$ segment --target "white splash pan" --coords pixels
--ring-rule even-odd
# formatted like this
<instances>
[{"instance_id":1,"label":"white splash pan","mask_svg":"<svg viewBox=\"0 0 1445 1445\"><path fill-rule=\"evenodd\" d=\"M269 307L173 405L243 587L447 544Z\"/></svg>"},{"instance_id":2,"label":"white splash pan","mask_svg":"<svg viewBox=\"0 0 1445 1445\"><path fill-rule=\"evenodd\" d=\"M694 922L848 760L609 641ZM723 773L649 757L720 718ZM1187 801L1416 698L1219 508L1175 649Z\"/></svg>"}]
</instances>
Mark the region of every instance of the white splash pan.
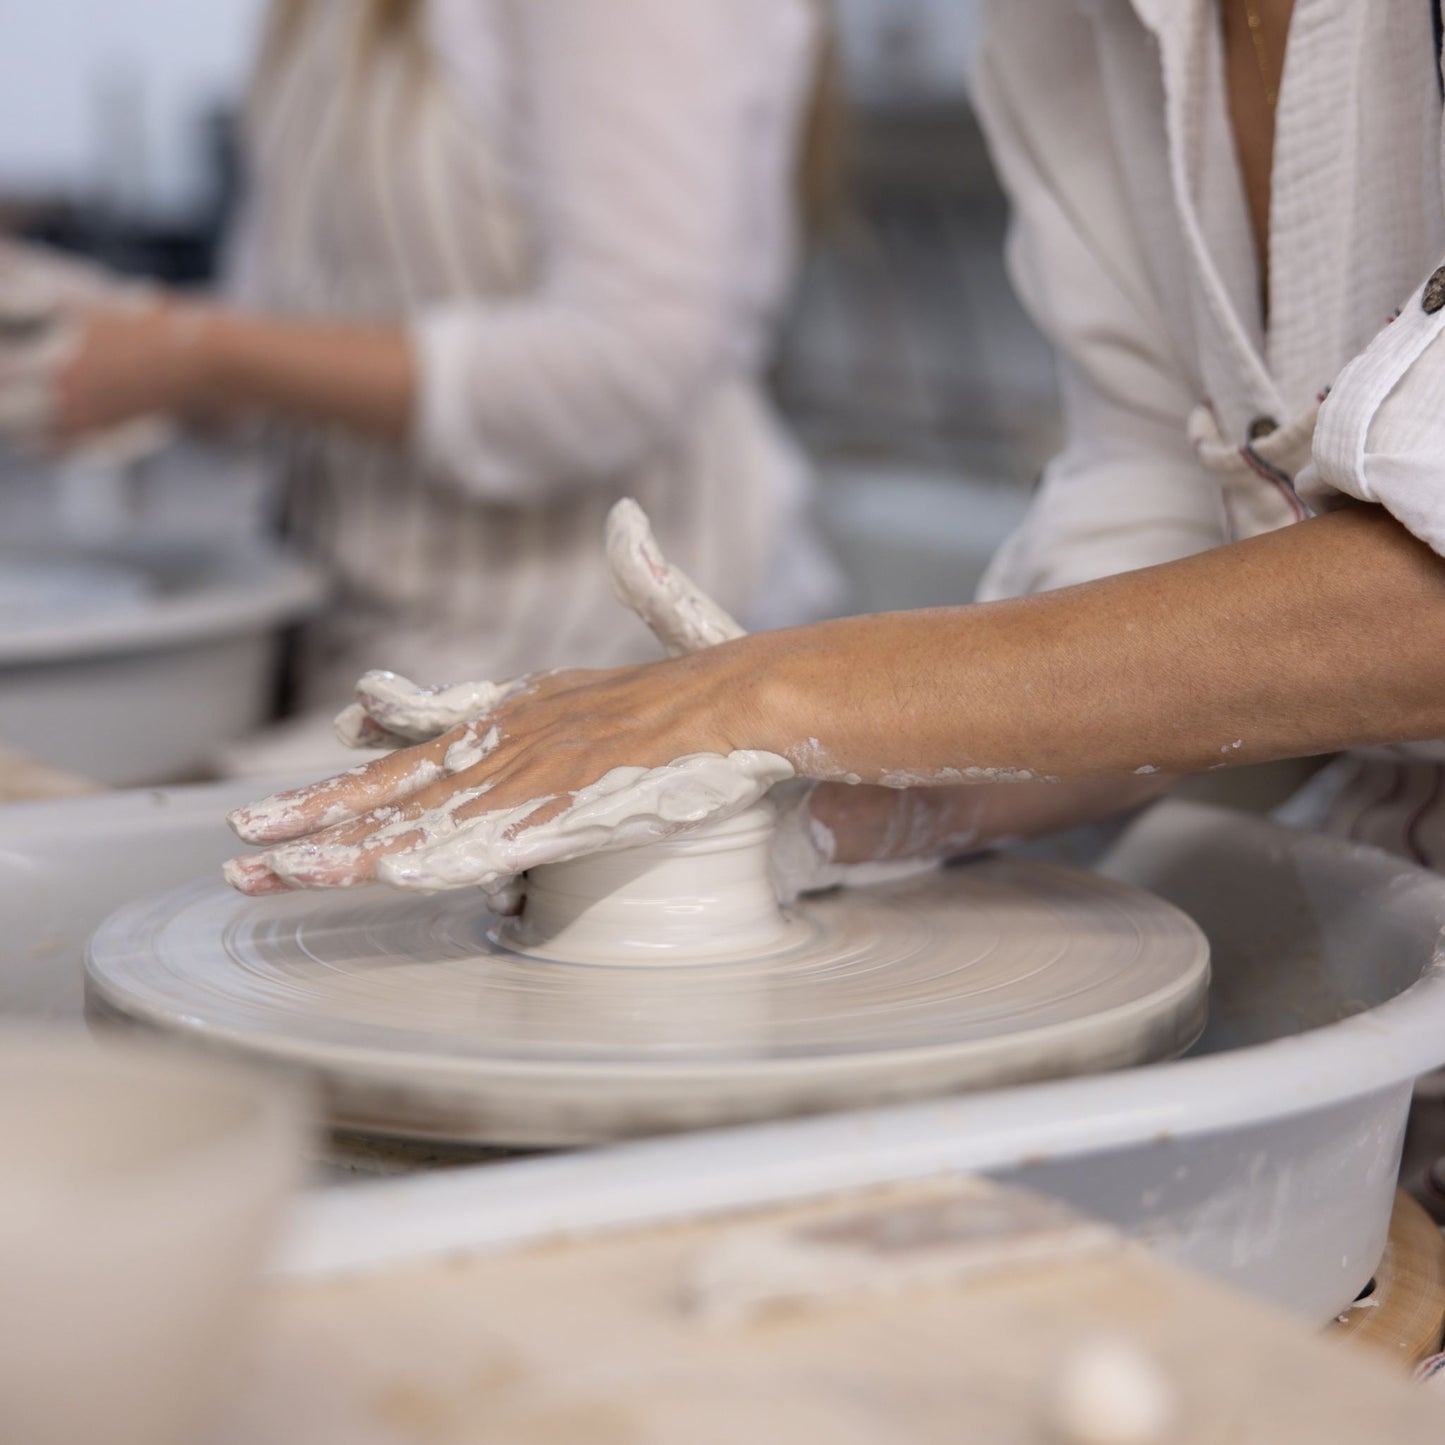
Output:
<instances>
[{"instance_id":1,"label":"white splash pan","mask_svg":"<svg viewBox=\"0 0 1445 1445\"><path fill-rule=\"evenodd\" d=\"M268 715L277 630L315 610L325 589L317 569L262 544L173 539L159 543L117 542L91 548L9 543L0 547L0 566L12 559L28 571L69 580L68 592L57 585L53 608L0 617L0 736L9 746L111 785L125 785L197 775L223 745L255 729Z\"/></svg>"},{"instance_id":2,"label":"white splash pan","mask_svg":"<svg viewBox=\"0 0 1445 1445\"><path fill-rule=\"evenodd\" d=\"M1445 967L1439 955L1445 880L1373 850L1288 831L1266 821L1193 803L1157 807L1113 851L1105 871L1155 890L1189 911L1211 937L1215 974L1211 1025L1197 1053L1175 1062L1082 1079L533 1158L506 1160L373 1182L316 1187L298 1202L277 1269L307 1275L359 1272L402 1260L800 1197L870 1183L969 1169L1039 1187L1156 1245L1168 1255L1319 1321L1341 1310L1368 1281L1384 1245L1413 1077L1445 1060ZM82 951L88 933L116 904L203 872L233 849L219 816L256 789L232 785L19 806L5 811L6 845L0 852L0 905L8 926L0 951L0 1011L80 1017Z\"/></svg>"}]
</instances>

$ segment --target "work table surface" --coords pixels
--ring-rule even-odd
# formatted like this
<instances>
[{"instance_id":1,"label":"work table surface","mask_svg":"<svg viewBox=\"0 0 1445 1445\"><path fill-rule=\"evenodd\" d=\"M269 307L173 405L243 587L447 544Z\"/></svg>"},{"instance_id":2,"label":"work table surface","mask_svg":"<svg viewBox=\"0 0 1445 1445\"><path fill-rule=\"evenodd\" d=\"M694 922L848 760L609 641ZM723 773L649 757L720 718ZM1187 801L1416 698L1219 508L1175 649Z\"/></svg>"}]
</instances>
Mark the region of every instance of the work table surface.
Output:
<instances>
[{"instance_id":1,"label":"work table surface","mask_svg":"<svg viewBox=\"0 0 1445 1445\"><path fill-rule=\"evenodd\" d=\"M1058 1380L1092 1341L1127 1341L1158 1374L1171 1403L1167 1445L1312 1445L1327 1441L1433 1445L1445 1436L1445 1402L1367 1351L1349 1349L1292 1319L1168 1264L1051 1201L981 1180L961 1178L846 1194L821 1202L424 1262L350 1279L278 1281L268 1287L260 1346L228 1424L209 1445L265 1445L292 1437L316 1445L402 1445L408 1442L575 1442L588 1445L735 1442L986 1442L990 1445L1062 1445Z\"/></svg>"}]
</instances>

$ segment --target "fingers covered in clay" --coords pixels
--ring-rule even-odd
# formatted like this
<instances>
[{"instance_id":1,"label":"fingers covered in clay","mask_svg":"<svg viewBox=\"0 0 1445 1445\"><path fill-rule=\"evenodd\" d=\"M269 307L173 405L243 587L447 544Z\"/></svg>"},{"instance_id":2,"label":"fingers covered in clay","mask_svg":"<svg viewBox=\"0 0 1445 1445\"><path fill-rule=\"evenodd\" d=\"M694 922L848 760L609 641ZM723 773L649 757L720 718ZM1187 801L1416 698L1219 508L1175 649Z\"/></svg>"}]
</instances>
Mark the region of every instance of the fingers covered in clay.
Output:
<instances>
[{"instance_id":1,"label":"fingers covered in clay","mask_svg":"<svg viewBox=\"0 0 1445 1445\"><path fill-rule=\"evenodd\" d=\"M646 515L634 500L624 499L613 506L607 521L606 549L611 580L618 599L642 620L671 655L681 655L744 636L746 632L727 612L704 593L684 572L668 563L658 547Z\"/></svg>"},{"instance_id":2,"label":"fingers covered in clay","mask_svg":"<svg viewBox=\"0 0 1445 1445\"><path fill-rule=\"evenodd\" d=\"M360 747L387 747L396 751L320 782L278 794L230 812L227 822L243 841L260 845L290 840L360 817L375 808L396 803L436 781L473 768L495 749L501 735L490 719L492 711L506 701L567 686L569 675L560 673L497 684L483 682L424 689L393 673L367 673L358 685L357 702L340 713L334 723L343 742ZM464 718L444 728L439 724L448 717ZM423 733L420 743L409 734Z\"/></svg>"},{"instance_id":3,"label":"fingers covered in clay","mask_svg":"<svg viewBox=\"0 0 1445 1445\"><path fill-rule=\"evenodd\" d=\"M759 800L778 779L792 776L791 764L773 754L695 755L659 769L618 768L578 794L542 795L508 806L492 795L489 783L459 789L454 779L433 785L403 803L386 805L255 855L231 860L222 869L227 882L245 894L259 896L298 889L345 888L375 882L424 893L473 886L486 892L492 910L504 914L519 912L524 895L520 876L533 868L597 852L655 842L689 828L728 817ZM696 770L722 768L727 776L699 791Z\"/></svg>"},{"instance_id":4,"label":"fingers covered in clay","mask_svg":"<svg viewBox=\"0 0 1445 1445\"><path fill-rule=\"evenodd\" d=\"M226 882L238 891L251 896L261 896L291 891L293 887L273 871L262 854L229 859L222 867L222 874Z\"/></svg>"},{"instance_id":5,"label":"fingers covered in clay","mask_svg":"<svg viewBox=\"0 0 1445 1445\"><path fill-rule=\"evenodd\" d=\"M543 793L536 758L524 756L502 781L485 780L479 767L466 776L432 783L401 803L382 807L227 867L226 878L243 893L276 892L271 877L292 888L339 888L377 881L423 892L475 886L503 896L497 901L505 909L516 906L512 879L532 868L600 851L657 841L689 827L727 817L755 803L777 782L794 775L791 765L775 754L739 751L728 754L696 754L653 768L620 766L575 789Z\"/></svg>"},{"instance_id":6,"label":"fingers covered in clay","mask_svg":"<svg viewBox=\"0 0 1445 1445\"><path fill-rule=\"evenodd\" d=\"M246 843L271 844L297 839L361 817L371 810L404 799L445 776L444 759L452 739L444 737L418 747L395 752L319 782L276 794L232 811L226 818L233 831Z\"/></svg>"},{"instance_id":7,"label":"fingers covered in clay","mask_svg":"<svg viewBox=\"0 0 1445 1445\"><path fill-rule=\"evenodd\" d=\"M50 443L56 405L55 390L57 373L75 350L77 329L64 318L30 320L0 310L0 438L15 447L32 452L42 450Z\"/></svg>"},{"instance_id":8,"label":"fingers covered in clay","mask_svg":"<svg viewBox=\"0 0 1445 1445\"><path fill-rule=\"evenodd\" d=\"M411 740L389 731L371 718L361 703L353 702L339 712L333 720L333 729L339 741L345 746L355 749L395 749L411 745Z\"/></svg>"},{"instance_id":9,"label":"fingers covered in clay","mask_svg":"<svg viewBox=\"0 0 1445 1445\"><path fill-rule=\"evenodd\" d=\"M393 672L378 670L365 673L356 685L354 702L337 715L333 725L340 740L351 747L401 747L432 740L469 721L485 716L506 700L537 684L538 678L524 677L497 683L486 681L465 682L423 687Z\"/></svg>"},{"instance_id":10,"label":"fingers covered in clay","mask_svg":"<svg viewBox=\"0 0 1445 1445\"><path fill-rule=\"evenodd\" d=\"M455 827L419 846L398 851L381 859L377 876L396 887L430 891L469 886L489 888L533 868L597 852L660 841L680 831L734 815L760 800L772 785L794 774L790 764L774 754L738 751L727 755L695 754L656 768L619 767L569 796L562 807L529 802L515 809L497 809L489 798L463 808Z\"/></svg>"},{"instance_id":11,"label":"fingers covered in clay","mask_svg":"<svg viewBox=\"0 0 1445 1445\"><path fill-rule=\"evenodd\" d=\"M455 826L465 816L461 810L479 799L490 787L486 784L451 787L434 784L398 803L383 805L358 816L281 845L245 861L258 866L290 888L344 888L377 881L379 862L391 853L426 845L431 839ZM249 872L239 885L228 873L228 880L246 892L255 891L247 885L258 875Z\"/></svg>"},{"instance_id":12,"label":"fingers covered in clay","mask_svg":"<svg viewBox=\"0 0 1445 1445\"><path fill-rule=\"evenodd\" d=\"M269 848L256 860L228 868L227 878L246 893L275 889L269 878L303 888L343 887L378 880L399 887L429 890L466 886L495 890L532 867L596 851L652 841L747 806L795 768L778 754L741 749L736 741L745 712L719 703L740 695L708 662L720 654L711 652L635 668L550 674L507 697L493 710L425 743L387 754L333 778L236 810L229 820L241 838Z\"/></svg>"}]
</instances>

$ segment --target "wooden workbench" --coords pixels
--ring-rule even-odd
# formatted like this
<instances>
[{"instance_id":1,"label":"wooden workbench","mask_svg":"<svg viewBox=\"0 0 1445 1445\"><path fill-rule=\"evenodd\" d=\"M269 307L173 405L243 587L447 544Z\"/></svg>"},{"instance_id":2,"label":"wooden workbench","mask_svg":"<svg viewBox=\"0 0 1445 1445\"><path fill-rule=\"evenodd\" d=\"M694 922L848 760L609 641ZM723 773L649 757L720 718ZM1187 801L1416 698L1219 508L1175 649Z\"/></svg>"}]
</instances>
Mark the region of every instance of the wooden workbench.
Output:
<instances>
[{"instance_id":1,"label":"wooden workbench","mask_svg":"<svg viewBox=\"0 0 1445 1445\"><path fill-rule=\"evenodd\" d=\"M1060 1445L1058 1382L1096 1340L1126 1341L1159 1374L1170 1402L1168 1445L1316 1445L1332 1441L1435 1445L1445 1436L1445 1402L1364 1352L1333 1348L1307 1326L1170 1265L1054 1204L982 1181L963 1179L846 1195L821 1203L445 1260L344 1281L275 1283L265 1304L263 1342L217 1445L267 1445L292 1438L313 1445L531 1445L722 1445L824 1445L828 1442Z\"/></svg>"},{"instance_id":2,"label":"wooden workbench","mask_svg":"<svg viewBox=\"0 0 1445 1445\"><path fill-rule=\"evenodd\" d=\"M1445 1326L1445 1243L1440 1230L1421 1206L1401 1189L1397 1194L1385 1251L1374 1274L1371 1290L1332 1324L1327 1332L1333 1339L1377 1351L1403 1369L1412 1367L1441 1349Z\"/></svg>"}]
</instances>

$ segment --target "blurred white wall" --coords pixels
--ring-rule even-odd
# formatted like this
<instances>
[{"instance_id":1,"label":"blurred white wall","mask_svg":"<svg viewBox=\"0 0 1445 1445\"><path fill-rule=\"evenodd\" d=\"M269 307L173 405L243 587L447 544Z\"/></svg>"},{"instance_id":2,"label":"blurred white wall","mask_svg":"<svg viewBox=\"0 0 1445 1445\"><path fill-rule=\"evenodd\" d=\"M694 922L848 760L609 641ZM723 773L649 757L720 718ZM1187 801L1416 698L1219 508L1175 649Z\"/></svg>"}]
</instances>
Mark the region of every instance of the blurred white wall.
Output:
<instances>
[{"instance_id":1,"label":"blurred white wall","mask_svg":"<svg viewBox=\"0 0 1445 1445\"><path fill-rule=\"evenodd\" d=\"M162 211L186 208L206 183L195 124L212 106L239 96L252 56L263 0L0 0L0 195L97 195L129 207Z\"/></svg>"},{"instance_id":2,"label":"blurred white wall","mask_svg":"<svg viewBox=\"0 0 1445 1445\"><path fill-rule=\"evenodd\" d=\"M81 195L148 211L185 209L204 184L204 168L197 154L196 120L215 104L240 95L265 0L0 0L0 195ZM976 0L834 0L843 26L847 67L854 90L864 99L926 101L956 97L963 92L976 32Z\"/></svg>"}]
</instances>

